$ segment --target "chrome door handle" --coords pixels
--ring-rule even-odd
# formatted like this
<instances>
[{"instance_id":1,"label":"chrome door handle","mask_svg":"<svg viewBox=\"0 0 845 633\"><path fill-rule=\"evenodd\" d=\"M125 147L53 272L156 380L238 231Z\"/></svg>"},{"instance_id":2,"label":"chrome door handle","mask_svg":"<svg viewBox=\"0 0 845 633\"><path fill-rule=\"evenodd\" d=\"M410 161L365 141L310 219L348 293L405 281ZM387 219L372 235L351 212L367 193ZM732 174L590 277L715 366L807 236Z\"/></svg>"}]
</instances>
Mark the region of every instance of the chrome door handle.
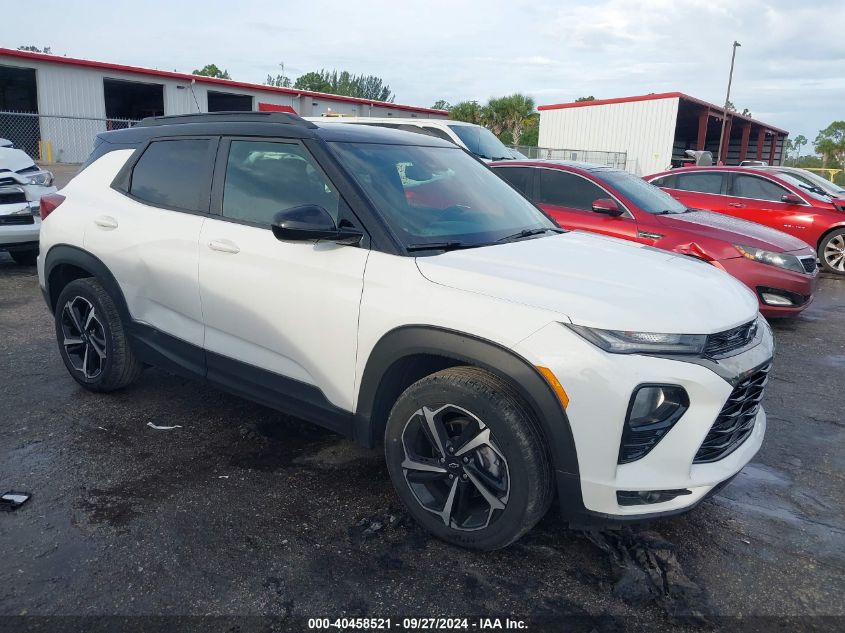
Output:
<instances>
[{"instance_id":1,"label":"chrome door handle","mask_svg":"<svg viewBox=\"0 0 845 633\"><path fill-rule=\"evenodd\" d=\"M212 250L225 253L236 254L240 252L239 247L235 243L230 240L224 239L209 240L208 247Z\"/></svg>"},{"instance_id":2,"label":"chrome door handle","mask_svg":"<svg viewBox=\"0 0 845 633\"><path fill-rule=\"evenodd\" d=\"M112 230L118 228L118 223L113 217L109 216L100 216L94 219L95 225L102 229L107 230Z\"/></svg>"}]
</instances>

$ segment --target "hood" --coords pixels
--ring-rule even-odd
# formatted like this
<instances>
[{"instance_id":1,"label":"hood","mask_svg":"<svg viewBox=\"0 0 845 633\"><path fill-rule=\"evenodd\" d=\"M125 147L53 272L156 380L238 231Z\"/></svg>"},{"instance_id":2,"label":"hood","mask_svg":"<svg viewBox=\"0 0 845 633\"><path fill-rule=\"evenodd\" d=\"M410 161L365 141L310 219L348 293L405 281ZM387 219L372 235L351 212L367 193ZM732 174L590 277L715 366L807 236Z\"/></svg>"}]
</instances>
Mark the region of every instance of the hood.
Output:
<instances>
[{"instance_id":1,"label":"hood","mask_svg":"<svg viewBox=\"0 0 845 633\"><path fill-rule=\"evenodd\" d=\"M608 329L666 333L708 334L729 329L753 319L758 312L758 301L751 291L726 273L704 262L617 239L576 231L558 235L487 247L449 252L416 260L422 275L434 283L457 289L481 294L554 312L576 324Z\"/></svg>"},{"instance_id":2,"label":"hood","mask_svg":"<svg viewBox=\"0 0 845 633\"><path fill-rule=\"evenodd\" d=\"M4 170L8 170L16 172L20 170L34 165L34 161L22 150L5 147L0 147L0 171Z\"/></svg>"},{"instance_id":3,"label":"hood","mask_svg":"<svg viewBox=\"0 0 845 633\"><path fill-rule=\"evenodd\" d=\"M682 230L688 230L707 237L745 246L751 246L775 252L790 252L810 248L805 242L784 232L759 224L723 214L703 210L677 214L656 216L657 222ZM740 256L735 251L733 256Z\"/></svg>"}]
</instances>

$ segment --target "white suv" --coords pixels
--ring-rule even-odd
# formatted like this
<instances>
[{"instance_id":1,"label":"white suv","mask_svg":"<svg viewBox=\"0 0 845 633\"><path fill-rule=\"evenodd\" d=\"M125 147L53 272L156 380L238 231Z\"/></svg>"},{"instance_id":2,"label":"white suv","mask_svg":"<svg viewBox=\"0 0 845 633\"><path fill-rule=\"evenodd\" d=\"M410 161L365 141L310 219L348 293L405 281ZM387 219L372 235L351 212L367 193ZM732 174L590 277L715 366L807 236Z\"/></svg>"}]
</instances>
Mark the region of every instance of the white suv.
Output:
<instances>
[{"instance_id":1,"label":"white suv","mask_svg":"<svg viewBox=\"0 0 845 633\"><path fill-rule=\"evenodd\" d=\"M692 508L750 461L762 443L767 420L760 404L773 353L772 332L757 311L757 298L731 276L696 260L613 239L562 230L484 165L459 147L431 137L372 127L310 123L278 112L150 118L134 128L102 134L87 167L59 194L44 198L39 279L54 321L61 357L73 379L92 391L113 391L138 379L145 364L192 376L342 433L369 447L383 443L390 476L409 513L436 536L463 546L490 550L514 542L544 515L557 491L563 519L576 525L668 515Z\"/></svg>"},{"instance_id":2,"label":"white suv","mask_svg":"<svg viewBox=\"0 0 845 633\"><path fill-rule=\"evenodd\" d=\"M39 168L24 151L14 148L8 139L0 139L0 251L6 250L17 263L31 265L35 263L37 254L40 224L39 203L41 196L57 191L53 185L53 173Z\"/></svg>"}]
</instances>

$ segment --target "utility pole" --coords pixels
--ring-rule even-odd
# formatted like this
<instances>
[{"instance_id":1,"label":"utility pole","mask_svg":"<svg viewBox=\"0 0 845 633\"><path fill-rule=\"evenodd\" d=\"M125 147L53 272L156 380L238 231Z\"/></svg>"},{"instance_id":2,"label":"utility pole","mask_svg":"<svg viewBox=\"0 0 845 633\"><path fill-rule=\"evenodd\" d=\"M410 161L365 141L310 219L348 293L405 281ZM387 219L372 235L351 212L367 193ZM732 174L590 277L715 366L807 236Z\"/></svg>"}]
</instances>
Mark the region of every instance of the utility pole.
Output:
<instances>
[{"instance_id":1,"label":"utility pole","mask_svg":"<svg viewBox=\"0 0 845 633\"><path fill-rule=\"evenodd\" d=\"M718 150L717 155L717 165L722 163L722 150L726 123L728 115L728 107L730 99L730 94L736 51L737 47L741 46L740 42L734 41L733 44L732 54L727 91L724 107L724 114L722 120L721 130Z\"/></svg>"}]
</instances>

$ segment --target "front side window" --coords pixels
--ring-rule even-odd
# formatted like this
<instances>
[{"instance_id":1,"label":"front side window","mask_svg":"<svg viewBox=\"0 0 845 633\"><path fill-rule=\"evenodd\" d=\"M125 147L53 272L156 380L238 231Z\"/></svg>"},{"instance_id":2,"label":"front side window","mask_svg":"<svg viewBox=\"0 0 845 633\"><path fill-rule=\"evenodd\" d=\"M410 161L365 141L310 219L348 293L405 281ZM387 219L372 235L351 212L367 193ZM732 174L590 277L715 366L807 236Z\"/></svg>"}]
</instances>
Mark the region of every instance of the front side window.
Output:
<instances>
[{"instance_id":1,"label":"front side window","mask_svg":"<svg viewBox=\"0 0 845 633\"><path fill-rule=\"evenodd\" d=\"M661 189L632 174L619 170L608 169L595 171L594 175L612 187L620 194L644 211L655 214L664 214L683 213L687 210L686 206L676 200Z\"/></svg>"},{"instance_id":2,"label":"front side window","mask_svg":"<svg viewBox=\"0 0 845 633\"><path fill-rule=\"evenodd\" d=\"M228 218L265 225L269 225L279 211L302 205L313 204L324 207L337 223L338 219L339 196L302 145L291 143L232 140L230 146L223 191L222 215Z\"/></svg>"},{"instance_id":3,"label":"front side window","mask_svg":"<svg viewBox=\"0 0 845 633\"><path fill-rule=\"evenodd\" d=\"M157 140L150 144L133 168L129 191L131 195L151 205L193 211L207 211L207 206L209 174L211 166L209 154L211 140L206 139Z\"/></svg>"},{"instance_id":4,"label":"front side window","mask_svg":"<svg viewBox=\"0 0 845 633\"><path fill-rule=\"evenodd\" d=\"M673 188L679 190L718 195L722 193L723 173L683 173L676 175L676 180Z\"/></svg>"},{"instance_id":5,"label":"front side window","mask_svg":"<svg viewBox=\"0 0 845 633\"><path fill-rule=\"evenodd\" d=\"M586 211L590 211L595 200L609 197L608 193L590 181L578 175L563 171L547 169L541 169L539 173L538 185L539 189L537 197L538 202L542 203Z\"/></svg>"},{"instance_id":6,"label":"front side window","mask_svg":"<svg viewBox=\"0 0 845 633\"><path fill-rule=\"evenodd\" d=\"M771 201L781 201L782 196L789 193L786 189L766 179L751 175L745 174L736 174L733 180L732 195L738 197L748 198Z\"/></svg>"},{"instance_id":7,"label":"front side window","mask_svg":"<svg viewBox=\"0 0 845 633\"><path fill-rule=\"evenodd\" d=\"M336 156L365 192L381 215L406 246L459 241L467 246L488 244L527 229L555 229L556 225L496 175L459 148L335 142L331 144Z\"/></svg>"}]
</instances>

